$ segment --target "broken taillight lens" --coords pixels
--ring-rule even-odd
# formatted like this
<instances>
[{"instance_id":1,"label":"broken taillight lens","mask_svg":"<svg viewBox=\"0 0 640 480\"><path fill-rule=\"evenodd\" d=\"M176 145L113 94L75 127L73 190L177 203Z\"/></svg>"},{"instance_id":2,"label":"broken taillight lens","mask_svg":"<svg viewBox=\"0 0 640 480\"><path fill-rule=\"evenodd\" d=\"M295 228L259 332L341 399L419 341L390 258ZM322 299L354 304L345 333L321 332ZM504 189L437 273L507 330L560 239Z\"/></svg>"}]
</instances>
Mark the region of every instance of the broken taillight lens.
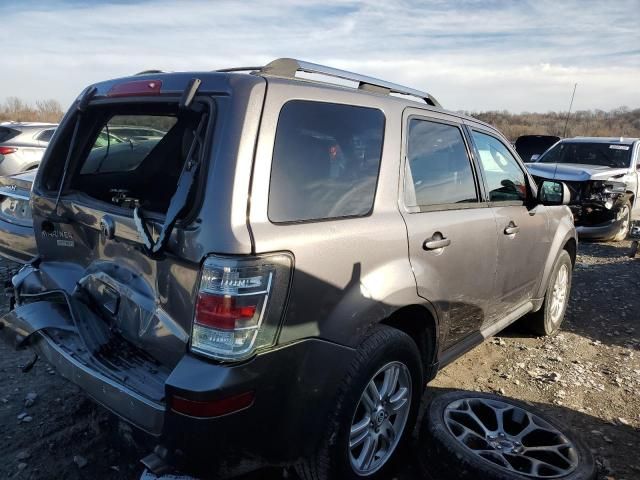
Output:
<instances>
[{"instance_id":1,"label":"broken taillight lens","mask_svg":"<svg viewBox=\"0 0 640 480\"><path fill-rule=\"evenodd\" d=\"M242 360L254 354L257 349L269 346L274 343L284 305L292 261L287 255L276 254L262 257L242 258L211 256L206 259L203 268L196 306L192 334L191 351L221 360Z\"/></svg>"}]
</instances>

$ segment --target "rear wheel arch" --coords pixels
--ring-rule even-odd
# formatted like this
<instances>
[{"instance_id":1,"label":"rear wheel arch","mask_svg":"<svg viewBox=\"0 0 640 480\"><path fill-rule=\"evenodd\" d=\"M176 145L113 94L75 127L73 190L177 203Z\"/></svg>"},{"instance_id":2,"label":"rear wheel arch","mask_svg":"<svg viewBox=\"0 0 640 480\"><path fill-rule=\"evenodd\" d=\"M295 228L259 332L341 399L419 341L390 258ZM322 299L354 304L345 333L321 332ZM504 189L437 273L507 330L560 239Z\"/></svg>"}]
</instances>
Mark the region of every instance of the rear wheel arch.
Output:
<instances>
[{"instance_id":1,"label":"rear wheel arch","mask_svg":"<svg viewBox=\"0 0 640 480\"><path fill-rule=\"evenodd\" d=\"M407 334L416 343L421 355L425 376L429 381L435 375L434 366L437 357L438 337L438 324L434 313L424 306L415 304L402 307L395 311L388 317L381 321L380 323L397 329Z\"/></svg>"}]
</instances>

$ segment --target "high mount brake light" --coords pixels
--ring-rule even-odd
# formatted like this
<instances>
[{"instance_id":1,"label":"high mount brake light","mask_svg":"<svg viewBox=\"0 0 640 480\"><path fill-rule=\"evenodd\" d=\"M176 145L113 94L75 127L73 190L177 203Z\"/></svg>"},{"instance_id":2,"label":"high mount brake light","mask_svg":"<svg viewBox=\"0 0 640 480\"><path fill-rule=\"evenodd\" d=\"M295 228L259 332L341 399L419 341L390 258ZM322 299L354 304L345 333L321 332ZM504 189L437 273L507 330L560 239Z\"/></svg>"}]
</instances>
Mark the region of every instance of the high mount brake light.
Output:
<instances>
[{"instance_id":1,"label":"high mount brake light","mask_svg":"<svg viewBox=\"0 0 640 480\"><path fill-rule=\"evenodd\" d=\"M273 345L283 310L292 262L288 255L274 254L266 256L247 258L240 258L213 256L208 257L204 263L193 323L191 345L192 351L223 361L236 361L245 359L253 355L257 349Z\"/></svg>"},{"instance_id":2,"label":"high mount brake light","mask_svg":"<svg viewBox=\"0 0 640 480\"><path fill-rule=\"evenodd\" d=\"M113 85L107 94L107 97L145 96L148 95L157 95L161 93L162 80L137 80Z\"/></svg>"}]
</instances>

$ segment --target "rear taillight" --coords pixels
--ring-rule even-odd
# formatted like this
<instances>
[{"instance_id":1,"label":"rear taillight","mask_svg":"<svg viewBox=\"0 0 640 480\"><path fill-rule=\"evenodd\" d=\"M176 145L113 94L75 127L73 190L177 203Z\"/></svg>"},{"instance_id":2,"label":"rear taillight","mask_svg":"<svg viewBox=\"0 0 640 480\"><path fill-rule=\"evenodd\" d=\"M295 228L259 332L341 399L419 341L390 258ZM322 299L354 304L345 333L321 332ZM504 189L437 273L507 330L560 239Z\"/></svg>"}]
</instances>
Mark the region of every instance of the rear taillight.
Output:
<instances>
[{"instance_id":1,"label":"rear taillight","mask_svg":"<svg viewBox=\"0 0 640 480\"><path fill-rule=\"evenodd\" d=\"M19 149L12 147L0 146L0 155L8 155L16 152Z\"/></svg>"},{"instance_id":2,"label":"rear taillight","mask_svg":"<svg viewBox=\"0 0 640 480\"><path fill-rule=\"evenodd\" d=\"M291 258L283 253L250 258L209 256L204 263L195 312L190 350L221 360L242 360L254 354L257 350L274 344L284 307L292 263Z\"/></svg>"}]
</instances>

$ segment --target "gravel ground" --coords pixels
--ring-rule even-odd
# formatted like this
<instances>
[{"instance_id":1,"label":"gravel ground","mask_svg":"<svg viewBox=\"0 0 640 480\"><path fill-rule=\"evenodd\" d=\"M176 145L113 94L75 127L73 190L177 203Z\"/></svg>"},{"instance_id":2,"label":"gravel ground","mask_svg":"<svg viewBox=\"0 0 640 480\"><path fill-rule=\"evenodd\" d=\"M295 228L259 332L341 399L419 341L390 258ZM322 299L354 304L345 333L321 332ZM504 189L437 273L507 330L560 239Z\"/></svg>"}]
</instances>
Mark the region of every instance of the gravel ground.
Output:
<instances>
[{"instance_id":1,"label":"gravel ground","mask_svg":"<svg viewBox=\"0 0 640 480\"><path fill-rule=\"evenodd\" d=\"M546 339L531 337L515 325L461 358L440 372L425 394L424 404L433 396L448 389L462 389L498 393L534 404L579 434L593 451L599 465L599 478L609 480L640 479L640 461L637 450L640 445L640 259L632 260L625 257L629 242L619 244L585 243L580 245L570 305L562 334ZM14 352L0 342L0 477L27 479L138 479L142 470L136 461L146 453L135 446L134 432L91 401L74 386L64 381L43 361L39 361L29 373L23 373L21 369L33 356L28 352ZM420 449L401 452L403 468L394 478L405 480L421 478L414 464ZM285 475L278 469L254 474L250 480L294 478L293 474ZM5 270L11 266L3 263L0 268Z\"/></svg>"}]
</instances>

